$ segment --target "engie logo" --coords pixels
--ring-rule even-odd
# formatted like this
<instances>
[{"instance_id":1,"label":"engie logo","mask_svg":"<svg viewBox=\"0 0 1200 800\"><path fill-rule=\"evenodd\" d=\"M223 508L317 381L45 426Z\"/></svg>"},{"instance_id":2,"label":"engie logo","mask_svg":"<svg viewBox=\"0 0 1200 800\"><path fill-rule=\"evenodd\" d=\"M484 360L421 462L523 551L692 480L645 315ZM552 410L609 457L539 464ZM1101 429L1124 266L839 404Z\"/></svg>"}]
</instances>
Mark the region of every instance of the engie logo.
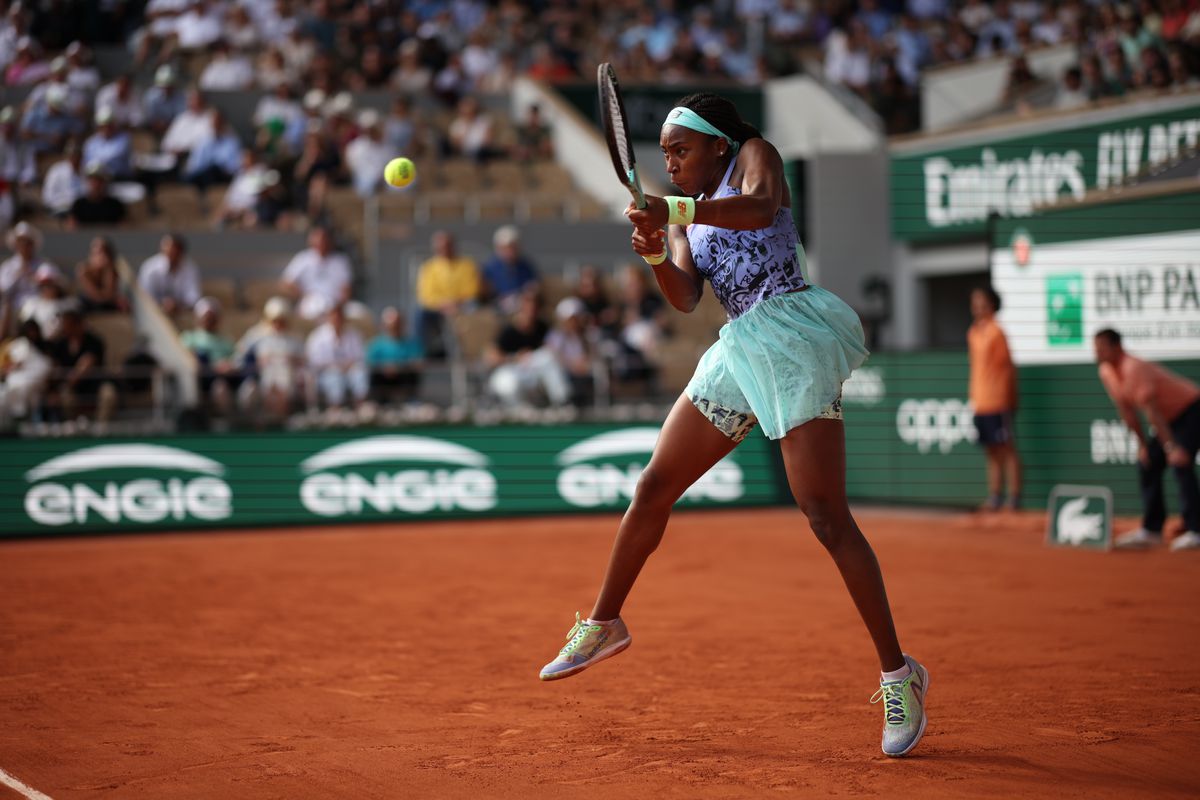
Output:
<instances>
[{"instance_id":1,"label":"engie logo","mask_svg":"<svg viewBox=\"0 0 1200 800\"><path fill-rule=\"evenodd\" d=\"M930 399L922 400L910 399L902 402L897 412L896 422L898 435L903 442L917 446L920 453L927 453L936 445L942 454L949 453L958 443L974 443L978 435L975 427L973 410L968 403L954 399Z\"/></svg>"},{"instance_id":2,"label":"engie logo","mask_svg":"<svg viewBox=\"0 0 1200 800\"><path fill-rule=\"evenodd\" d=\"M428 437L399 435L385 435L359 439L330 447L307 458L300 465L301 472L309 475L300 484L300 499L306 510L323 517L357 515L369 508L383 514L394 513L420 514L438 511L487 511L497 503L496 478L487 470L488 458L481 453L460 445ZM418 463L443 465L436 468L399 467ZM393 465L391 469L370 468L381 464Z\"/></svg>"},{"instance_id":3,"label":"engie logo","mask_svg":"<svg viewBox=\"0 0 1200 800\"><path fill-rule=\"evenodd\" d=\"M613 431L588 438L567 448L557 456L556 463L562 468L557 479L557 491L565 501L576 507L591 508L621 504L632 500L637 483L657 440L659 429L651 427L637 427ZM740 499L744 492L742 469L727 457L717 463L683 494L682 501L699 501L730 502Z\"/></svg>"},{"instance_id":4,"label":"engie logo","mask_svg":"<svg viewBox=\"0 0 1200 800\"><path fill-rule=\"evenodd\" d=\"M114 524L125 522L151 524L168 520L181 521L189 518L219 522L232 514L232 489L222 478L226 469L216 461L179 448L145 444L120 444L89 447L55 457L28 471L24 478L33 485L24 496L24 507L30 519L41 525L58 526L101 520ZM113 473L107 481L70 476L104 471L126 473L120 480ZM144 476L149 471L199 474L195 477L174 476L164 479Z\"/></svg>"}]
</instances>

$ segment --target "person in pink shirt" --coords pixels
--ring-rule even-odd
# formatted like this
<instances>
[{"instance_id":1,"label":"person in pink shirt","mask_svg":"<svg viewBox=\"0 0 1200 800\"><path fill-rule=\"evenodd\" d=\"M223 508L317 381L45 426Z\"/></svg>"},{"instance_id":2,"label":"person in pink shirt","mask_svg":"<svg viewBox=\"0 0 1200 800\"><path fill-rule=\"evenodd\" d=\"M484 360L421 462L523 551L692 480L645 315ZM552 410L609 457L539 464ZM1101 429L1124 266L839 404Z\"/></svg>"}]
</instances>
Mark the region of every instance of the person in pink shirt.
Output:
<instances>
[{"instance_id":1,"label":"person in pink shirt","mask_svg":"<svg viewBox=\"0 0 1200 800\"><path fill-rule=\"evenodd\" d=\"M1118 536L1113 544L1122 549L1143 548L1161 543L1166 511L1161 477L1167 466L1172 466L1179 488L1185 532L1172 541L1171 550L1200 549L1200 491L1195 470L1195 459L1200 446L1200 386L1161 366L1129 355L1123 348L1120 333L1111 329L1103 329L1094 336L1094 344L1100 379L1124 421L1138 439L1138 471L1143 503L1143 518L1141 527ZM1143 412L1152 429L1152 435L1147 437L1138 414Z\"/></svg>"}]
</instances>

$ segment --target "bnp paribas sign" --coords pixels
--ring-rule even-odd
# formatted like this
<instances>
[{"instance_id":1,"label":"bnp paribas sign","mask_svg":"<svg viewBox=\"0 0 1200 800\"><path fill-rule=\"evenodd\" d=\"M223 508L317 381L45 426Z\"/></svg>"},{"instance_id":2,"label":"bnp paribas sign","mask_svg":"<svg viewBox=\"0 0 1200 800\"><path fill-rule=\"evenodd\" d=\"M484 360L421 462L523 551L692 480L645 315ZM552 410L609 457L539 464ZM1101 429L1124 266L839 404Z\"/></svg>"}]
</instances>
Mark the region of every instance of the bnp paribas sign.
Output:
<instances>
[{"instance_id":1,"label":"bnp paribas sign","mask_svg":"<svg viewBox=\"0 0 1200 800\"><path fill-rule=\"evenodd\" d=\"M1147 168L1160 166L1200 144L1200 100L1166 111L1109 119L1102 123L1065 127L1060 117L1050 121L1038 132L979 141L973 145L927 150L917 145L896 147L891 160L891 190L893 233L898 240L946 239L983 233L989 213L1005 217L1027 217L1039 206L1064 198L1082 199L1089 189L1116 186Z\"/></svg>"}]
</instances>

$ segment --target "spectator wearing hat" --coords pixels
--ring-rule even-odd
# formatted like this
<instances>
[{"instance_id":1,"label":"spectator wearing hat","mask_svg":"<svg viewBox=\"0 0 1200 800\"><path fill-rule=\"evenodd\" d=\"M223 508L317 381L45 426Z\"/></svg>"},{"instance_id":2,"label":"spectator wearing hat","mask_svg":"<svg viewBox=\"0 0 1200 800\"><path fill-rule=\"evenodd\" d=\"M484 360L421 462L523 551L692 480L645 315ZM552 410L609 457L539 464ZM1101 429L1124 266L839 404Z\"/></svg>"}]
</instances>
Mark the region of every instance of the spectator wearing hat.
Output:
<instances>
[{"instance_id":1,"label":"spectator wearing hat","mask_svg":"<svg viewBox=\"0 0 1200 800\"><path fill-rule=\"evenodd\" d=\"M50 263L40 257L39 252L42 245L42 236L39 230L27 222L21 222L8 231L6 238L6 246L15 253L0 264L0 340L8 335L13 327L16 315L26 300L37 293L35 274L40 267Z\"/></svg>"},{"instance_id":2,"label":"spectator wearing hat","mask_svg":"<svg viewBox=\"0 0 1200 800\"><path fill-rule=\"evenodd\" d=\"M367 344L366 361L370 374L371 391L377 398L384 399L397 395L407 398L416 394L420 379L420 371L423 366L424 352L419 340L408 334L404 315L394 307L386 307L381 314L382 331Z\"/></svg>"},{"instance_id":3,"label":"spectator wearing hat","mask_svg":"<svg viewBox=\"0 0 1200 800\"><path fill-rule=\"evenodd\" d=\"M347 326L344 310L339 304L329 308L325 321L311 332L306 342L305 351L309 368L315 373L317 385L324 403L329 407L337 408L346 405L348 399L357 407L367 399L369 388L369 375L365 360L365 351L361 336L354 328Z\"/></svg>"},{"instance_id":4,"label":"spectator wearing hat","mask_svg":"<svg viewBox=\"0 0 1200 800\"><path fill-rule=\"evenodd\" d=\"M208 398L218 413L227 414L232 406L233 390L237 388L243 377L234 360L235 346L233 341L219 333L221 306L215 298L203 297L194 305L195 327L180 334L180 343L195 356L199 365L198 375L202 396Z\"/></svg>"},{"instance_id":5,"label":"spectator wearing hat","mask_svg":"<svg viewBox=\"0 0 1200 800\"><path fill-rule=\"evenodd\" d=\"M50 61L50 70L48 78L36 84L26 100L26 106L31 109L37 106L44 105L47 92L54 87L60 87L65 93L65 106L69 113L80 118L84 118L91 99L91 91L74 87L69 80L69 65L65 56L59 56Z\"/></svg>"},{"instance_id":6,"label":"spectator wearing hat","mask_svg":"<svg viewBox=\"0 0 1200 800\"><path fill-rule=\"evenodd\" d=\"M380 115L372 109L365 109L358 116L360 135L348 144L345 151L345 161L351 175L351 179L356 193L363 197L368 197L375 193L383 179L384 169L395 153L384 141Z\"/></svg>"},{"instance_id":7,"label":"spectator wearing hat","mask_svg":"<svg viewBox=\"0 0 1200 800\"><path fill-rule=\"evenodd\" d=\"M113 242L106 237L96 236L90 243L87 257L78 263L76 269L76 288L82 309L86 312L128 312L130 308L128 300L122 289L121 270L130 275L128 266L119 255Z\"/></svg>"},{"instance_id":8,"label":"spectator wearing hat","mask_svg":"<svg viewBox=\"0 0 1200 800\"><path fill-rule=\"evenodd\" d=\"M28 36L21 36L16 42L16 55L4 71L4 85L9 86L27 86L36 84L49 76L50 72L49 64L40 58L40 49L35 41Z\"/></svg>"},{"instance_id":9,"label":"spectator wearing hat","mask_svg":"<svg viewBox=\"0 0 1200 800\"><path fill-rule=\"evenodd\" d=\"M11 106L0 109L0 224L7 225L15 215L19 201L19 190L32 185L36 179L36 165L33 151L18 133L15 110Z\"/></svg>"},{"instance_id":10,"label":"spectator wearing hat","mask_svg":"<svg viewBox=\"0 0 1200 800\"><path fill-rule=\"evenodd\" d=\"M128 129L135 129L141 127L145 118L143 106L134 91L131 74L125 73L118 76L113 82L101 87L97 93L95 103L97 110L109 109L116 125Z\"/></svg>"},{"instance_id":11,"label":"spectator wearing hat","mask_svg":"<svg viewBox=\"0 0 1200 800\"><path fill-rule=\"evenodd\" d=\"M37 408L51 375L52 362L45 352L46 344L37 324L32 318L21 325L19 336L0 348L0 427L6 427L7 421L23 419Z\"/></svg>"},{"instance_id":12,"label":"spectator wearing hat","mask_svg":"<svg viewBox=\"0 0 1200 800\"><path fill-rule=\"evenodd\" d=\"M34 277L37 291L23 303L19 310L18 318L21 323L31 319L37 323L41 332L47 340L53 340L59 337L61 313L69 307L76 307L76 301L67 295L64 276L56 266L46 263L37 268Z\"/></svg>"},{"instance_id":13,"label":"spectator wearing hat","mask_svg":"<svg viewBox=\"0 0 1200 800\"><path fill-rule=\"evenodd\" d=\"M187 255L187 242L179 233L170 233L162 238L159 253L147 259L140 267L138 277L139 284L167 315L173 315L182 310L192 308L201 297L199 271L195 264Z\"/></svg>"},{"instance_id":14,"label":"spectator wearing hat","mask_svg":"<svg viewBox=\"0 0 1200 800\"><path fill-rule=\"evenodd\" d=\"M110 226L120 224L126 217L126 206L109 192L109 175L102 163L88 164L85 170L85 190L83 195L75 200L71 207L68 219L68 227L103 225Z\"/></svg>"},{"instance_id":15,"label":"spectator wearing hat","mask_svg":"<svg viewBox=\"0 0 1200 800\"><path fill-rule=\"evenodd\" d=\"M101 165L110 177L121 180L133 177L131 136L126 132L118 128L113 110L107 107L102 107L97 110L95 117L96 131L85 140L83 147L83 163L89 166L96 164Z\"/></svg>"},{"instance_id":16,"label":"spectator wearing hat","mask_svg":"<svg viewBox=\"0 0 1200 800\"><path fill-rule=\"evenodd\" d=\"M76 139L67 142L64 148L63 157L50 166L46 173L41 194L42 204L50 214L61 220L66 220L75 201L84 194L84 178L82 164L82 148Z\"/></svg>"},{"instance_id":17,"label":"spectator wearing hat","mask_svg":"<svg viewBox=\"0 0 1200 800\"><path fill-rule=\"evenodd\" d=\"M242 144L224 114L218 110L212 110L211 115L211 133L208 137L201 139L191 151L184 170L184 179L195 186L202 200L209 186L215 183L227 184L240 169L242 158Z\"/></svg>"},{"instance_id":18,"label":"spectator wearing hat","mask_svg":"<svg viewBox=\"0 0 1200 800\"><path fill-rule=\"evenodd\" d=\"M143 122L149 130L160 137L164 135L175 119L185 112L187 104L184 94L177 89L174 70L168 65L164 65L155 70L154 85L145 91L142 100Z\"/></svg>"},{"instance_id":19,"label":"spectator wearing hat","mask_svg":"<svg viewBox=\"0 0 1200 800\"><path fill-rule=\"evenodd\" d=\"M72 91L78 93L86 99L94 95L100 87L100 73L91 61L91 51L79 41L72 41L65 50L64 55L68 66L65 78L66 82Z\"/></svg>"},{"instance_id":20,"label":"spectator wearing hat","mask_svg":"<svg viewBox=\"0 0 1200 800\"><path fill-rule=\"evenodd\" d=\"M351 296L352 268L349 258L343 253L336 251L332 232L326 226L317 226L309 234L308 247L296 254L285 269L281 278L281 289L284 295L295 300L300 317L311 320L319 318L327 313L331 308L345 304Z\"/></svg>"},{"instance_id":21,"label":"spectator wearing hat","mask_svg":"<svg viewBox=\"0 0 1200 800\"><path fill-rule=\"evenodd\" d=\"M69 306L60 315L60 337L49 342L47 350L54 367L47 397L48 412L62 419L73 419L77 415L94 409L97 421L106 423L115 409L117 397L115 384L104 372L106 344L89 329L80 310Z\"/></svg>"},{"instance_id":22,"label":"spectator wearing hat","mask_svg":"<svg viewBox=\"0 0 1200 800\"><path fill-rule=\"evenodd\" d=\"M300 341L289 332L291 307L285 298L273 297L264 304L263 320L245 333L235 349L235 361L241 365L247 376L239 392L241 401L248 404L255 395L260 396L264 407L272 415L278 417L286 416L299 396L299 391L303 386L304 348Z\"/></svg>"},{"instance_id":23,"label":"spectator wearing hat","mask_svg":"<svg viewBox=\"0 0 1200 800\"><path fill-rule=\"evenodd\" d=\"M482 300L493 303L505 314L514 313L519 303L520 297L525 291L538 286L539 278L536 268L521 252L519 230L511 224L498 228L493 237L494 252L485 262L482 268L483 289Z\"/></svg>"},{"instance_id":24,"label":"spectator wearing hat","mask_svg":"<svg viewBox=\"0 0 1200 800\"><path fill-rule=\"evenodd\" d=\"M35 154L61 152L68 139L83 133L83 124L77 117L71 114L67 106L68 90L64 84L52 84L46 89L44 101L31 107L23 122L23 132Z\"/></svg>"},{"instance_id":25,"label":"spectator wearing hat","mask_svg":"<svg viewBox=\"0 0 1200 800\"><path fill-rule=\"evenodd\" d=\"M555 311L556 323L546 336L545 347L554 354L570 381L572 402L579 404L593 392L593 343L587 327L588 319L587 308L579 297L569 296L558 302Z\"/></svg>"}]
</instances>

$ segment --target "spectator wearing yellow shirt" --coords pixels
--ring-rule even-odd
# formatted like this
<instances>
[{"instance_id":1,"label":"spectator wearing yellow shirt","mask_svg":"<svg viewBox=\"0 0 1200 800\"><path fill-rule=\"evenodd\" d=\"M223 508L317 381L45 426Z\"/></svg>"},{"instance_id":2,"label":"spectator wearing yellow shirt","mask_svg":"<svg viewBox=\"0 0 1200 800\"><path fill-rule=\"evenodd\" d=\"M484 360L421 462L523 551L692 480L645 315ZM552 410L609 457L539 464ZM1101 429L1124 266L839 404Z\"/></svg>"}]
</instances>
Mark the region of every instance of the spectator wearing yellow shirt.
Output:
<instances>
[{"instance_id":1,"label":"spectator wearing yellow shirt","mask_svg":"<svg viewBox=\"0 0 1200 800\"><path fill-rule=\"evenodd\" d=\"M1007 483L1009 507L1015 510L1020 507L1021 481L1021 464L1014 440L1014 416L1017 406L1017 385L1016 372L1004 332L994 318L1001 305L1000 296L990 286L974 289L971 295L971 312L974 319L967 336L970 366L969 398L975 414L974 419L980 442L986 452L989 495L983 510L999 510L1004 504L1003 484Z\"/></svg>"},{"instance_id":2,"label":"spectator wearing yellow shirt","mask_svg":"<svg viewBox=\"0 0 1200 800\"><path fill-rule=\"evenodd\" d=\"M431 237L434 256L423 263L419 271L417 288L418 312L416 322L417 334L428 357L436 358L445 356L445 321L473 305L480 295L481 283L478 268L474 260L457 254L454 236L447 231L438 231Z\"/></svg>"}]
</instances>

